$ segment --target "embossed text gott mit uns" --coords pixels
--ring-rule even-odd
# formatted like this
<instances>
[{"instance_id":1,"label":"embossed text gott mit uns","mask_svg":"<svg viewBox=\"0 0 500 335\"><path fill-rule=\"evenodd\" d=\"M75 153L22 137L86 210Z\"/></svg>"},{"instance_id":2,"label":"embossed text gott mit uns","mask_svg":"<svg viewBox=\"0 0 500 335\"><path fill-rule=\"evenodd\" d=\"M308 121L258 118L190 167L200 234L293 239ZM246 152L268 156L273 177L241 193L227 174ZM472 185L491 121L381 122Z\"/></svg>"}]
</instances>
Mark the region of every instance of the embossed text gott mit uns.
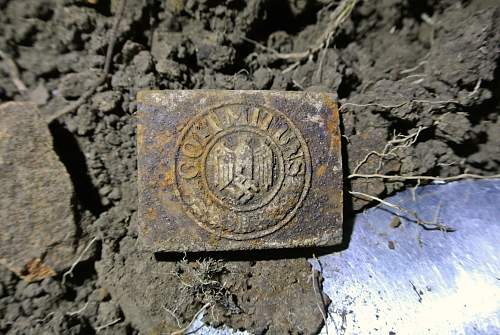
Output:
<instances>
[{"instance_id":1,"label":"embossed text gott mit uns","mask_svg":"<svg viewBox=\"0 0 500 335\"><path fill-rule=\"evenodd\" d=\"M288 222L306 195L310 184L311 163L306 142L291 120L279 111L261 106L248 106L234 104L222 106L202 112L190 121L178 140L175 158L177 191L187 210L198 224L209 231L233 239L246 239L258 237L271 233Z\"/></svg>"}]
</instances>

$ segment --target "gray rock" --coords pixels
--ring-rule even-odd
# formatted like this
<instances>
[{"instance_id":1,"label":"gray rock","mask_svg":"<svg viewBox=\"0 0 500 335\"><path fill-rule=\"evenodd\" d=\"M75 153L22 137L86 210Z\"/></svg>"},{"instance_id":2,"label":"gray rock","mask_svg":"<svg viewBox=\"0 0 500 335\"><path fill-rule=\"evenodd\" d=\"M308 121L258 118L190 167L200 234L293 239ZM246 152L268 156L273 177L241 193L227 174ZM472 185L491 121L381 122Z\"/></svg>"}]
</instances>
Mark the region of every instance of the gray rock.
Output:
<instances>
[{"instance_id":1,"label":"gray rock","mask_svg":"<svg viewBox=\"0 0 500 335\"><path fill-rule=\"evenodd\" d=\"M4 265L28 281L38 280L52 276L70 265L75 257L74 239L76 231L72 204L73 188L69 175L53 149L52 139L49 131L38 111L31 103L7 103L0 106L0 183L3 195L0 199L0 219L2 231L0 235L0 264Z\"/></svg>"}]
</instances>

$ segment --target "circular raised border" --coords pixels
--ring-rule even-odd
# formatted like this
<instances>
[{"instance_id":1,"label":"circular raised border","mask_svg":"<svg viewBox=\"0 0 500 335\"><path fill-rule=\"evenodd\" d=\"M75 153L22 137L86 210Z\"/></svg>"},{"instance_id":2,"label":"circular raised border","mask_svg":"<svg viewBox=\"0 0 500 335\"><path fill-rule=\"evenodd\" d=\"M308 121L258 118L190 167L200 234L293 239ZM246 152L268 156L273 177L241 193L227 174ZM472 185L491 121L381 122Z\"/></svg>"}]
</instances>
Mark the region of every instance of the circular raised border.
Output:
<instances>
[{"instance_id":1,"label":"circular raised border","mask_svg":"<svg viewBox=\"0 0 500 335\"><path fill-rule=\"evenodd\" d=\"M273 138L263 131L257 128L246 125L237 125L230 128L223 130L211 139L207 145L202 156L202 165L201 172L204 184L213 199L221 205L236 212L246 212L255 210L263 207L269 203L276 195L279 191L285 178L284 164L282 152L278 145ZM209 153L215 144L223 137L233 133L239 132L242 131L253 133L270 140L273 145L273 150L277 155L281 169L279 178L277 184L273 187L273 191L264 196L262 201L258 203L250 205L237 206L226 203L219 198L211 189L207 179L207 175L205 169Z\"/></svg>"},{"instance_id":2,"label":"circular raised border","mask_svg":"<svg viewBox=\"0 0 500 335\"><path fill-rule=\"evenodd\" d=\"M182 130L180 135L177 140L175 149L174 164L175 192L180 201L188 214L194 222L207 231L217 236L239 241L259 238L271 234L275 232L287 224L294 216L306 197L310 187L312 171L310 154L308 146L300 132L291 120L283 112L259 105L239 103L233 103L229 104L223 104L209 108L200 112L190 119ZM276 224L268 228L256 232L246 233L229 233L221 229L217 230L210 227L210 225L200 220L183 199L179 186L179 178L177 170L180 147L189 131L197 120L209 113L218 109L232 106L242 106L265 109L282 117L294 132L301 145L304 154L305 170L303 186L301 194L295 205L286 215L283 219Z\"/></svg>"}]
</instances>

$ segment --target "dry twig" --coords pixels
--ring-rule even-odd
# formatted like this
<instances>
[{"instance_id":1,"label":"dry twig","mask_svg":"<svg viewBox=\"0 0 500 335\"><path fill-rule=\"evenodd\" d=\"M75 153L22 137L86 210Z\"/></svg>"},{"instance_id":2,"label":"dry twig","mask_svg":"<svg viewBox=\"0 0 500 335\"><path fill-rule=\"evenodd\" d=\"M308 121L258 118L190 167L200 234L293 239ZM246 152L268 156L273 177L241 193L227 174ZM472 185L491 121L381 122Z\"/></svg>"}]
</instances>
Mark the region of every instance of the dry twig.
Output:
<instances>
[{"instance_id":1,"label":"dry twig","mask_svg":"<svg viewBox=\"0 0 500 335\"><path fill-rule=\"evenodd\" d=\"M451 227L441 224L437 222L428 221L421 219L417 212L412 210L407 209L396 204L394 204L374 196L362 192L348 191L352 196L359 197L367 199L376 201L386 206L397 210L410 216L417 224L421 226L426 230L438 230L446 232L452 232L456 230Z\"/></svg>"},{"instance_id":2,"label":"dry twig","mask_svg":"<svg viewBox=\"0 0 500 335\"><path fill-rule=\"evenodd\" d=\"M109 39L103 71L100 77L90 89L82 95L77 100L65 107L60 110L55 112L47 119L47 123L51 123L55 120L64 115L72 112L86 102L88 98L94 94L98 87L105 83L107 79L110 72L112 62L114 46L115 46L116 40L117 31L125 10L127 0L121 0L120 7L116 15Z\"/></svg>"},{"instance_id":3,"label":"dry twig","mask_svg":"<svg viewBox=\"0 0 500 335\"><path fill-rule=\"evenodd\" d=\"M20 79L20 75L19 70L16 63L15 62L9 55L1 50L0 51L0 58L2 58L5 62L8 68L7 70L10 77L13 83L16 87L19 92L23 92L27 90L27 88L23 81Z\"/></svg>"}]
</instances>

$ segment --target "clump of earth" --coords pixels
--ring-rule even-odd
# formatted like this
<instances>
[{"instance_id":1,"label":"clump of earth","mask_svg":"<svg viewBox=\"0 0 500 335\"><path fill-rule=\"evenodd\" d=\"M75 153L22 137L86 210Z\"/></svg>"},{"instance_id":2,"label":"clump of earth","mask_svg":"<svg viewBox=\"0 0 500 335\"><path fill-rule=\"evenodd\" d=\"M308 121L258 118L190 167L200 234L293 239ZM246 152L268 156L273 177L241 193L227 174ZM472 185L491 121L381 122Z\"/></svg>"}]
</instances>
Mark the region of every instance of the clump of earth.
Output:
<instances>
[{"instance_id":1,"label":"clump of earth","mask_svg":"<svg viewBox=\"0 0 500 335\"><path fill-rule=\"evenodd\" d=\"M242 1L128 0L114 40L115 44L109 80L103 83L77 110L57 118L49 127L54 149L70 177L71 214L65 206L57 206L75 227L71 231L75 258L85 250L85 254L67 274L70 263L43 279L27 280L0 264L0 333L106 334L169 333L186 326L197 312L206 307L204 321L215 326L225 325L258 334L316 334L324 319L319 306L328 304L328 298L320 293L321 279L305 259L312 254L297 252L287 258L269 254L233 255L228 259L167 259L140 251L137 244L135 114L135 95L141 89L215 89L310 90L335 92L340 103L347 189L381 197L418 184L415 180L390 180L349 176L353 174L452 176L463 174L492 175L500 172L500 47L500 6L496 0L440 1L435 0L413 1L409 0L359 1L328 46L290 68L293 62L275 57L276 53L308 51L328 27L337 2L325 0ZM0 51L8 57L0 57L0 102L29 101L40 109L39 127L47 127L45 120L89 91L99 81L121 0L0 0ZM346 219L372 202L350 198L346 191ZM14 78L10 58L15 62L20 78ZM344 248L348 245L348 221Z\"/></svg>"}]
</instances>

